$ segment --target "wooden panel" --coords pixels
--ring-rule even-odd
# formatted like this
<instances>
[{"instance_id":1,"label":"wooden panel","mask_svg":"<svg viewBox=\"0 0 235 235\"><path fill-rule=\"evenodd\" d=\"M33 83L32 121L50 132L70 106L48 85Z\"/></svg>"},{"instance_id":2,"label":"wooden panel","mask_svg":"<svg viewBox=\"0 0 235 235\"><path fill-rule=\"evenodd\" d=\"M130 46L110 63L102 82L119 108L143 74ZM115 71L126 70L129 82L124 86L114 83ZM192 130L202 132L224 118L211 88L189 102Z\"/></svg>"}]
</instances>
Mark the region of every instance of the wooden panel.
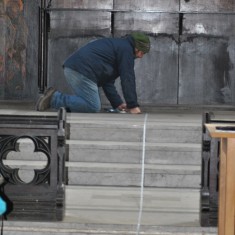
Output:
<instances>
[{"instance_id":1,"label":"wooden panel","mask_svg":"<svg viewBox=\"0 0 235 235\"><path fill-rule=\"evenodd\" d=\"M152 11L178 11L179 9L179 1L181 0L163 0L165 1L159 0L144 0L146 1L140 0L114 0L114 9L117 10L125 10Z\"/></svg>"},{"instance_id":2,"label":"wooden panel","mask_svg":"<svg viewBox=\"0 0 235 235\"><path fill-rule=\"evenodd\" d=\"M75 8L82 9L112 9L113 7L113 0L85 0L87 1L81 0L55 0L57 1L52 1L52 8L70 8L77 9Z\"/></svg>"},{"instance_id":3,"label":"wooden panel","mask_svg":"<svg viewBox=\"0 0 235 235\"><path fill-rule=\"evenodd\" d=\"M182 11L191 12L235 12L235 4L234 0L196 0L198 1L190 0L180 0L181 2L181 6L180 10Z\"/></svg>"}]
</instances>

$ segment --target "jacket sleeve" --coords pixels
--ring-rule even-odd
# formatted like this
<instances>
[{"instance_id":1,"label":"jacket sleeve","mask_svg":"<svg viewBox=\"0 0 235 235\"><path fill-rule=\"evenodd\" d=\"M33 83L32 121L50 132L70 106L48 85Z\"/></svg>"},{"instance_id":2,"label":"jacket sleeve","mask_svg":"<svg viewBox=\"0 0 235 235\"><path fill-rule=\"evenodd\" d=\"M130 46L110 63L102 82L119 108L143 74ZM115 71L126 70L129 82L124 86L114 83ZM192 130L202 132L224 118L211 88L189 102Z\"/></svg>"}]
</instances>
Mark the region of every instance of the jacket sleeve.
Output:
<instances>
[{"instance_id":1,"label":"jacket sleeve","mask_svg":"<svg viewBox=\"0 0 235 235\"><path fill-rule=\"evenodd\" d=\"M107 98L111 104L113 108L116 108L123 103L123 101L118 93L114 84L115 82L115 80L104 84L102 87Z\"/></svg>"},{"instance_id":2,"label":"jacket sleeve","mask_svg":"<svg viewBox=\"0 0 235 235\"><path fill-rule=\"evenodd\" d=\"M120 57L119 58L119 70L123 95L125 99L127 106L127 108L131 109L132 108L138 107L139 105L137 101L136 83L135 80L134 61L134 57L132 53L128 52L130 53L125 52L127 53L122 53Z\"/></svg>"}]
</instances>

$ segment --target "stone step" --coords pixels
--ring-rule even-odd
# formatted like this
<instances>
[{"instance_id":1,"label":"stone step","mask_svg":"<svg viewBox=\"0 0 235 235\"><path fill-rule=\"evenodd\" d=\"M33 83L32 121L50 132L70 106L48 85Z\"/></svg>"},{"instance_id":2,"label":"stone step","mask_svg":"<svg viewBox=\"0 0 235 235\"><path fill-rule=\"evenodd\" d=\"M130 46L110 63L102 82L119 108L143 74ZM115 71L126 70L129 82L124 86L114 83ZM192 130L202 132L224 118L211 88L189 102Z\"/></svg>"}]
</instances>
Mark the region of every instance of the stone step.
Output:
<instances>
[{"instance_id":1,"label":"stone step","mask_svg":"<svg viewBox=\"0 0 235 235\"><path fill-rule=\"evenodd\" d=\"M108 225L85 223L83 224L79 222L70 222L52 223L48 222L44 223L40 222L17 222L5 221L3 230L5 235L59 235L95 235L137 235L137 230L135 225ZM141 226L141 230L139 234L144 235L217 235L217 228L203 227L205 228L200 227L186 226L183 227L175 225L177 226Z\"/></svg>"},{"instance_id":2,"label":"stone step","mask_svg":"<svg viewBox=\"0 0 235 235\"><path fill-rule=\"evenodd\" d=\"M201 122L192 115L176 115L172 117L167 117L167 115L154 115L148 114L147 119L145 114L138 115L102 114L102 113L95 116L96 117L87 115L84 119L82 115L74 115L68 119L68 123L70 131L69 135L69 139L74 140L107 141L134 142L142 142L143 136L143 128L146 127L146 142L163 143L201 143Z\"/></svg>"},{"instance_id":3,"label":"stone step","mask_svg":"<svg viewBox=\"0 0 235 235\"><path fill-rule=\"evenodd\" d=\"M66 166L68 177L68 185L85 185L108 186L139 186L141 178L142 168L142 164L126 164L106 163L84 162L66 162ZM170 165L148 164L144 164L144 185L147 187L157 187L194 188L200 188L201 172L201 167L194 165ZM23 181L28 183L33 179L34 173L34 169L43 169L46 165L47 162L43 161L4 160L4 164L13 168L19 168L19 176Z\"/></svg>"},{"instance_id":4,"label":"stone step","mask_svg":"<svg viewBox=\"0 0 235 235\"><path fill-rule=\"evenodd\" d=\"M83 141L67 140L67 150L69 153L69 158L66 163L68 175L68 183L74 185L97 185L134 186L139 185L139 181L141 176L142 148L143 143L131 142L90 141ZM145 186L158 187L187 187L196 188L200 187L201 148L200 144L174 143L146 143L145 150ZM13 167L20 168L19 175L26 182L30 182L34 174L33 169L43 169L47 162L46 156L42 153L38 152L34 153L34 145L30 139L23 139L19 141L19 152L9 152L6 163Z\"/></svg>"},{"instance_id":5,"label":"stone step","mask_svg":"<svg viewBox=\"0 0 235 235\"><path fill-rule=\"evenodd\" d=\"M140 186L141 173L142 171L141 164L120 164L104 163L70 162L66 164L68 168L69 184L72 185L95 185L112 186L110 185L119 186ZM183 165L161 165L145 164L144 175L144 183L146 187L174 187L178 188L182 187L187 188L200 188L201 172L201 166Z\"/></svg>"},{"instance_id":6,"label":"stone step","mask_svg":"<svg viewBox=\"0 0 235 235\"><path fill-rule=\"evenodd\" d=\"M142 160L143 144L139 142L123 142L101 141L80 141L68 140L67 142L69 149L69 161L90 162L118 163L141 163ZM195 165L201 165L201 144L170 143L145 143L145 163L150 164L170 164Z\"/></svg>"},{"instance_id":7,"label":"stone step","mask_svg":"<svg viewBox=\"0 0 235 235\"><path fill-rule=\"evenodd\" d=\"M37 235L51 235L60 234L64 235L73 234L84 235L92 234L96 235L100 234L105 235L120 235L137 234L137 227L140 210L140 199L141 191L139 187L114 187L66 186L66 202L65 219L61 222L42 222L4 221L4 235L9 235L13 234L18 235L28 234ZM217 228L201 228L199 222L199 202L200 192L196 189L176 189L154 188L144 188L143 200L143 204L140 228L141 234L148 235L217 235Z\"/></svg>"},{"instance_id":8,"label":"stone step","mask_svg":"<svg viewBox=\"0 0 235 235\"><path fill-rule=\"evenodd\" d=\"M183 226L199 226L199 198L200 194L198 189L177 189L155 188L143 188L143 207L140 209L140 199L141 191L140 187L107 187L81 186L77 187L71 186L66 187L66 216L70 217L71 221L75 220L80 221L92 221L92 223L105 224L123 224L128 225L133 224L137 224L139 213L142 213L141 225L150 225L148 226L159 225L180 226L180 224Z\"/></svg>"},{"instance_id":9,"label":"stone step","mask_svg":"<svg viewBox=\"0 0 235 235\"><path fill-rule=\"evenodd\" d=\"M68 140L66 142L66 150L69 154L69 161L76 162L118 163L135 163L133 164L141 163L142 159L143 143L137 142L124 142L102 141L90 141ZM201 165L201 144L187 143L145 143L145 163L150 164L191 165ZM38 152L34 152L34 143L29 139L22 139L18 141L18 148L19 152L12 152L8 154L7 159L18 160L16 159L29 160L46 160L46 156L42 153Z\"/></svg>"},{"instance_id":10,"label":"stone step","mask_svg":"<svg viewBox=\"0 0 235 235\"><path fill-rule=\"evenodd\" d=\"M103 141L109 141L132 142L142 142L143 136L143 124L115 123L110 124L106 123L97 123L93 125L90 122L87 126L83 123L70 123L70 132L69 139L74 140L80 140ZM167 123L159 123L150 126L150 125L146 127L146 142L161 143L201 143L201 125L184 125L180 124L176 125L170 125Z\"/></svg>"}]
</instances>

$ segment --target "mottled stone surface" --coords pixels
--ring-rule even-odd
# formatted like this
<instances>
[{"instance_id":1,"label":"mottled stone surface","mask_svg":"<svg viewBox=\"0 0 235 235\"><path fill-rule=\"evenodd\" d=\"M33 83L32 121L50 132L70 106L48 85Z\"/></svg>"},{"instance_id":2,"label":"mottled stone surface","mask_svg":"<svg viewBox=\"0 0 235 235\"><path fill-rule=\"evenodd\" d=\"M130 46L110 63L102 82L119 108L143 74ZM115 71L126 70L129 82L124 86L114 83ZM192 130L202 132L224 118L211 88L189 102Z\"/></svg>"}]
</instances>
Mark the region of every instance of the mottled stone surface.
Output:
<instances>
[{"instance_id":1,"label":"mottled stone surface","mask_svg":"<svg viewBox=\"0 0 235 235\"><path fill-rule=\"evenodd\" d=\"M55 0L57 1L52 1L52 3L51 7L54 8L64 8L81 9L112 9L113 7L113 0L101 0L103 1L97 0L59 0Z\"/></svg>"},{"instance_id":2,"label":"mottled stone surface","mask_svg":"<svg viewBox=\"0 0 235 235\"><path fill-rule=\"evenodd\" d=\"M235 87L234 84L234 77L235 73L234 66L235 61L234 52L234 15L219 15L215 14L205 15L196 15L190 14L184 16L184 25L185 25L182 36L182 41L180 46L179 77L179 103L186 104L232 104L235 102L233 93Z\"/></svg>"},{"instance_id":3,"label":"mottled stone surface","mask_svg":"<svg viewBox=\"0 0 235 235\"><path fill-rule=\"evenodd\" d=\"M54 41L58 38L66 38L71 39L75 38L77 39L86 36L98 36L96 35L106 36L110 35L111 31L111 12L95 11L97 12L91 11L69 11L55 12L53 11L50 15L51 23L50 36ZM70 46L68 44L63 44Z\"/></svg>"},{"instance_id":4,"label":"mottled stone surface","mask_svg":"<svg viewBox=\"0 0 235 235\"><path fill-rule=\"evenodd\" d=\"M1 34L0 55L0 81L1 85L0 92L0 98L5 99L24 99L32 96L33 92L35 95L35 90L37 82L37 51L38 47L37 40L38 35L37 28L37 23L38 18L37 16L38 10L36 2L30 1L14 0L16 1L2 1L0 4L0 22L1 20L0 29ZM32 73L32 65L34 67ZM35 70L35 64L36 66L36 73ZM34 13L36 8L36 14Z\"/></svg>"},{"instance_id":5,"label":"mottled stone surface","mask_svg":"<svg viewBox=\"0 0 235 235\"><path fill-rule=\"evenodd\" d=\"M181 0L181 5L180 9L181 11L192 12L235 12L235 2L232 0L196 0L198 1L190 0Z\"/></svg>"},{"instance_id":6,"label":"mottled stone surface","mask_svg":"<svg viewBox=\"0 0 235 235\"><path fill-rule=\"evenodd\" d=\"M115 36L119 36L120 34L129 33L132 31L142 31L148 33L146 34L159 35L157 34L173 35L178 34L179 22L179 18L178 14L161 13L157 13L153 12L154 13L136 12L118 12L114 14L114 34ZM154 45L154 42L151 43Z\"/></svg>"},{"instance_id":7,"label":"mottled stone surface","mask_svg":"<svg viewBox=\"0 0 235 235\"><path fill-rule=\"evenodd\" d=\"M177 11L179 10L179 6L180 0L163 0L165 1L159 0L149 0L145 1L139 0L113 0L114 2L114 9L117 10L123 10L127 11L131 10L140 11L164 11L168 12Z\"/></svg>"}]
</instances>

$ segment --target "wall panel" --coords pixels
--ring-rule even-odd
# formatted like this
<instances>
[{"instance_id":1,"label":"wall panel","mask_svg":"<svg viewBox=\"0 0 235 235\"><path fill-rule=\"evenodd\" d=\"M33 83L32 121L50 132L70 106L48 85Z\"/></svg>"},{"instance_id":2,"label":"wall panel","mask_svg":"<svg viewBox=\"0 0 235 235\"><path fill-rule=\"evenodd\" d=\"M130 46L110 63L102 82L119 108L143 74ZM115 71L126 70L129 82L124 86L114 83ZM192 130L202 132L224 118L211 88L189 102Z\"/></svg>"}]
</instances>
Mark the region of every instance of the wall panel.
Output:
<instances>
[{"instance_id":1,"label":"wall panel","mask_svg":"<svg viewBox=\"0 0 235 235\"><path fill-rule=\"evenodd\" d=\"M234 70L234 30L235 16L233 15L214 14L206 15L186 14L184 21L184 28L180 50L180 57L179 66L180 70L179 77L179 104L230 104L235 102L233 93L235 89L234 84L235 71Z\"/></svg>"},{"instance_id":2,"label":"wall panel","mask_svg":"<svg viewBox=\"0 0 235 235\"><path fill-rule=\"evenodd\" d=\"M147 13L131 12L116 12L114 16L114 36L122 36L133 31L144 31L150 36L151 42L151 51L141 59L136 59L135 66L137 91L140 105L168 104L177 104L178 76L178 48L177 44L178 34L178 26L179 18L178 14ZM121 91L119 81L117 81L117 86L120 93ZM171 69L168 68L169 64L171 64Z\"/></svg>"},{"instance_id":3,"label":"wall panel","mask_svg":"<svg viewBox=\"0 0 235 235\"><path fill-rule=\"evenodd\" d=\"M172 12L179 11L179 4L180 0L163 0L165 1L159 0L144 0L146 1L140 0L114 0L114 10L121 10L130 11L128 10L140 11L144 12L145 11L161 11Z\"/></svg>"},{"instance_id":4,"label":"wall panel","mask_svg":"<svg viewBox=\"0 0 235 235\"><path fill-rule=\"evenodd\" d=\"M178 35L178 21L179 17L178 14L170 13L157 13L135 12L117 12L114 16L114 27L113 31L116 36L121 32L123 35L123 33L127 33L131 31L141 31L145 32L149 34L157 34L174 35Z\"/></svg>"},{"instance_id":5,"label":"wall panel","mask_svg":"<svg viewBox=\"0 0 235 235\"><path fill-rule=\"evenodd\" d=\"M94 35L101 35L106 36L110 35L111 29L111 13L103 11L95 11L95 12L87 10L88 11L52 11L50 15L51 21L51 25L50 36L51 38L66 37L71 37L71 38L84 36L87 35L93 36Z\"/></svg>"},{"instance_id":6,"label":"wall panel","mask_svg":"<svg viewBox=\"0 0 235 235\"><path fill-rule=\"evenodd\" d=\"M54 87L60 90L71 93L71 89L67 86L63 72L62 65L65 59L72 53L77 49L84 45L90 41L98 38L105 37L111 37L111 13L104 11L95 11L95 13L92 11L80 11L77 10L73 11L53 11L51 14L51 28L49 36L48 70L49 85Z\"/></svg>"},{"instance_id":7,"label":"wall panel","mask_svg":"<svg viewBox=\"0 0 235 235\"><path fill-rule=\"evenodd\" d=\"M196 0L198 1L192 0L179 0L181 1L180 6L180 11L189 12L212 12L216 13L229 12L235 12L235 1L233 0Z\"/></svg>"},{"instance_id":8,"label":"wall panel","mask_svg":"<svg viewBox=\"0 0 235 235\"><path fill-rule=\"evenodd\" d=\"M52 1L52 8L70 8L77 9L75 8L82 9L113 9L113 0L76 0L55 0L57 1Z\"/></svg>"}]
</instances>

